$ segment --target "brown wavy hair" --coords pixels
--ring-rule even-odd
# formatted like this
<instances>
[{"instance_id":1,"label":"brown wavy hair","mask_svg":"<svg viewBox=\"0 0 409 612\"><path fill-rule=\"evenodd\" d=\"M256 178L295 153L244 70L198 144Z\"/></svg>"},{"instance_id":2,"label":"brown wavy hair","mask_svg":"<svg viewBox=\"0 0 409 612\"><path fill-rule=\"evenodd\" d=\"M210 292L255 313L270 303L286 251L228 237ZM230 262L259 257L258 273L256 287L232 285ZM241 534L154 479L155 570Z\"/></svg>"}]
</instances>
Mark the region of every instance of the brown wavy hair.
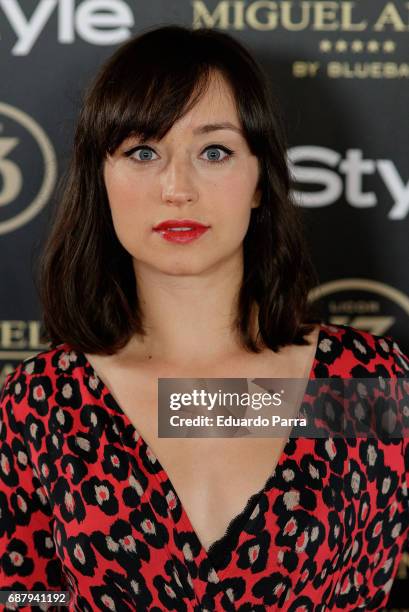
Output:
<instances>
[{"instance_id":1,"label":"brown wavy hair","mask_svg":"<svg viewBox=\"0 0 409 612\"><path fill-rule=\"evenodd\" d=\"M283 122L266 74L248 50L230 35L211 29L193 29L175 25L146 30L121 46L100 70L85 97L77 125L71 162L60 190L60 196L40 259L36 282L43 311L42 340L54 347L65 341L81 352L112 354L123 347L134 333L145 335L131 256L119 242L114 230L103 175L104 160L132 133L147 139L161 139L178 119L191 109L203 93L213 72L218 70L232 87L240 120L250 151L259 159L261 198L260 207L252 209L249 227L243 243L244 267L235 326L243 348L256 353L262 351L256 339L261 337L262 345L275 351L288 344L308 344L304 336L313 330L313 323L318 321L308 301L308 293L317 283L317 276L307 249L299 210L290 197L290 179L287 163ZM258 336L255 340L250 333L254 306L258 315Z\"/></svg>"}]
</instances>

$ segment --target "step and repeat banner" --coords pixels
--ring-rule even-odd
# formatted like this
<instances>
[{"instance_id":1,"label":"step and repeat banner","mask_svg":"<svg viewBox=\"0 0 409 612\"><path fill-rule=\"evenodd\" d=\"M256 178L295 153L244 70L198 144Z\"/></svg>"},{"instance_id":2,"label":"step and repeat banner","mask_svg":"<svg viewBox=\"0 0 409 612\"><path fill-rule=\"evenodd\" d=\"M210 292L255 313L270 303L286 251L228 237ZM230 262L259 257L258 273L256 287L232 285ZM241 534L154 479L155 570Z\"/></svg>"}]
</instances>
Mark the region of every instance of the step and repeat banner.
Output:
<instances>
[{"instance_id":1,"label":"step and repeat banner","mask_svg":"<svg viewBox=\"0 0 409 612\"><path fill-rule=\"evenodd\" d=\"M205 0L0 0L0 297L0 383L19 361L47 347L40 343L40 309L33 281L33 269L43 242L56 184L67 166L75 121L84 88L105 58L120 44L144 28L172 23L225 30L249 47L270 76L272 87L284 110L289 142L288 158L294 179L294 194L303 211L308 237L321 282L309 297L319 303L324 320L393 336L407 353L409 349L409 176L408 159L409 137L409 2L377 0L337 1ZM405 555L391 593L389 609L409 608L409 551Z\"/></svg>"}]
</instances>

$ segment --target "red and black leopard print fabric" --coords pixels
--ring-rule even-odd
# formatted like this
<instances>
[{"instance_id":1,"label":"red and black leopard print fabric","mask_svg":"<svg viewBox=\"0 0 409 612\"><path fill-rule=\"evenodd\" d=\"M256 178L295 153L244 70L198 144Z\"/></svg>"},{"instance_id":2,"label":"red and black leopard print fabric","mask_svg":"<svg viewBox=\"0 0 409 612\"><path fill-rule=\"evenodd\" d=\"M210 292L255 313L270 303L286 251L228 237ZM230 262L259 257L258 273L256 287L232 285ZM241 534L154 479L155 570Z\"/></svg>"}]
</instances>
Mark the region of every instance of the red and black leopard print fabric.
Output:
<instances>
[{"instance_id":1,"label":"red and black leopard print fabric","mask_svg":"<svg viewBox=\"0 0 409 612\"><path fill-rule=\"evenodd\" d=\"M405 437L392 444L368 438L291 438L251 512L237 530L216 569L197 536L164 469L83 355L65 344L22 362L6 380L0 402L0 583L2 590L70 590L72 611L218 611L261 612L267 610L306 611L379 609L385 605L408 533L408 484L409 448ZM404 416L409 414L409 361L391 338L373 335L347 326L322 325L310 379L335 377L350 378L390 377L402 379L407 393L398 400Z\"/></svg>"}]
</instances>

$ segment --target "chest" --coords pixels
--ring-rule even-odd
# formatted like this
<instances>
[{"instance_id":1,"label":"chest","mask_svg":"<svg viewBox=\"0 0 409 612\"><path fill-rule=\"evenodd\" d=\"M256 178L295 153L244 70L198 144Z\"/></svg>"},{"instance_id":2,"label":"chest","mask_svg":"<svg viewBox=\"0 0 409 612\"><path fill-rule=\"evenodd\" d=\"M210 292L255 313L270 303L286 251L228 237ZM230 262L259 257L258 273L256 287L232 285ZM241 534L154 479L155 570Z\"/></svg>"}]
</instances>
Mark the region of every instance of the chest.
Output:
<instances>
[{"instance_id":1,"label":"chest","mask_svg":"<svg viewBox=\"0 0 409 612\"><path fill-rule=\"evenodd\" d=\"M243 510L249 497L260 490L271 475L283 451L287 438L166 438L158 437L157 428L157 400L154 386L149 390L146 386L133 396L138 398L138 407L129 398L122 403L122 407L135 427L141 435L161 464L176 491L185 510L200 540L206 549L216 540L223 536L230 521Z\"/></svg>"},{"instance_id":2,"label":"chest","mask_svg":"<svg viewBox=\"0 0 409 612\"><path fill-rule=\"evenodd\" d=\"M226 364L198 372L158 370L154 372L145 368L132 368L132 374L123 367L118 368L103 361L93 358L93 364L126 416L148 445L167 474L200 541L206 549L215 541L223 536L231 520L243 511L249 498L263 488L267 480L273 474L289 436L262 438L164 438L158 436L158 377L191 378L267 378L284 376L305 377L305 363L312 359L311 348L307 346L309 353L304 352L302 360L293 359L291 363L272 364L269 358L250 359L239 364Z\"/></svg>"}]
</instances>

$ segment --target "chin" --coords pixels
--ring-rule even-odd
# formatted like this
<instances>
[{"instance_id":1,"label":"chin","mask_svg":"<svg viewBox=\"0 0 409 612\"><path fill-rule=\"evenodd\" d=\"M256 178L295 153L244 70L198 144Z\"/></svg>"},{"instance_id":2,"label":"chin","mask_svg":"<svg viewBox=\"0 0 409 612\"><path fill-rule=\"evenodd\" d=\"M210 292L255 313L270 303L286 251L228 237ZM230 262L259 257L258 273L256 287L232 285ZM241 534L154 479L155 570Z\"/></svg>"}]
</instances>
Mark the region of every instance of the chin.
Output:
<instances>
[{"instance_id":1,"label":"chin","mask_svg":"<svg viewBox=\"0 0 409 612\"><path fill-rule=\"evenodd\" d=\"M197 275L204 271L203 265L195 265L191 262L180 262L180 263L160 268L161 272L173 276L190 276Z\"/></svg>"}]
</instances>

